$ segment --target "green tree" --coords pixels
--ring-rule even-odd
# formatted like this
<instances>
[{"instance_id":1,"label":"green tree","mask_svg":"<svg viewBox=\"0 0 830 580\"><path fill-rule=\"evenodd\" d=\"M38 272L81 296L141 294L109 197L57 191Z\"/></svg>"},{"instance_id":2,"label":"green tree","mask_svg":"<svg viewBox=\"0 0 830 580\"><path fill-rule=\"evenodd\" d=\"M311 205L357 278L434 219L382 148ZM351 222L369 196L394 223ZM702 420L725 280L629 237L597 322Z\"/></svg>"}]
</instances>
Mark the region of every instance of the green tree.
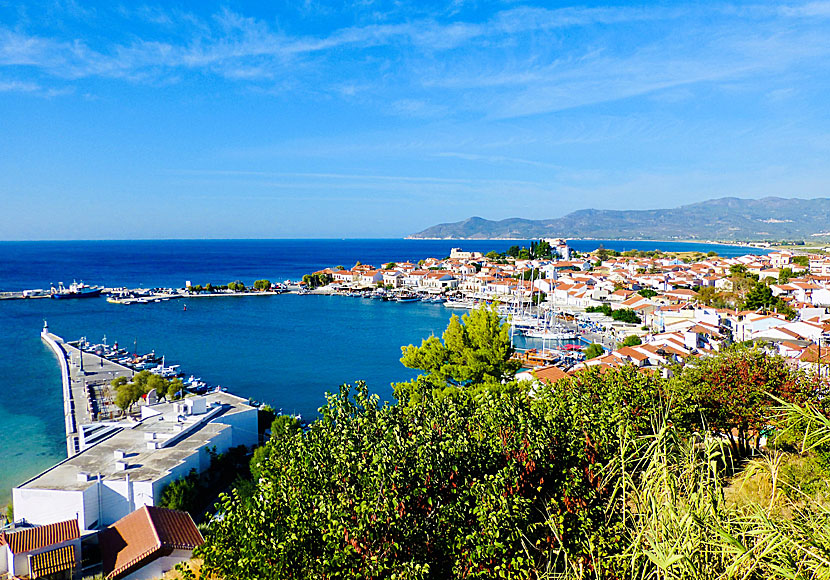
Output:
<instances>
[{"instance_id":1,"label":"green tree","mask_svg":"<svg viewBox=\"0 0 830 580\"><path fill-rule=\"evenodd\" d=\"M756 282L754 286L747 293L744 300L744 309L749 310L768 309L778 304L778 298L773 296L772 289L768 286L760 282Z\"/></svg>"},{"instance_id":2,"label":"green tree","mask_svg":"<svg viewBox=\"0 0 830 580\"><path fill-rule=\"evenodd\" d=\"M489 260L495 260L500 258L501 256L502 255L497 252L493 251L490 251L485 254L485 257Z\"/></svg>"},{"instance_id":3,"label":"green tree","mask_svg":"<svg viewBox=\"0 0 830 580\"><path fill-rule=\"evenodd\" d=\"M769 355L759 347L734 346L717 356L703 357L690 361L676 377L673 382L672 391L680 408L685 410L686 422L700 429L709 429L716 435L723 435L728 438L736 457L746 456L752 447L756 447L762 430L770 424L770 418L776 403L774 397L792 402L800 402L812 398L814 386L798 371L792 371L783 357Z\"/></svg>"},{"instance_id":4,"label":"green tree","mask_svg":"<svg viewBox=\"0 0 830 580\"><path fill-rule=\"evenodd\" d=\"M386 263L383 267L384 270L392 270L397 267L397 263L393 262Z\"/></svg>"},{"instance_id":5,"label":"green tree","mask_svg":"<svg viewBox=\"0 0 830 580\"><path fill-rule=\"evenodd\" d=\"M406 367L423 371L424 375L412 381L395 385L396 396L401 400L419 400L426 390L453 388L475 385L484 385L495 389L512 380L521 363L511 357L515 353L509 333L509 325L502 322L496 309L483 306L459 318L453 315L441 339L433 336L423 340L420 347L410 345L403 347L401 361Z\"/></svg>"},{"instance_id":6,"label":"green tree","mask_svg":"<svg viewBox=\"0 0 830 580\"><path fill-rule=\"evenodd\" d=\"M142 393L143 394L155 388L157 395L161 398L165 398L169 382L160 376L158 375L152 374L144 383L141 389Z\"/></svg>"},{"instance_id":7,"label":"green tree","mask_svg":"<svg viewBox=\"0 0 830 580\"><path fill-rule=\"evenodd\" d=\"M602 346L596 343L591 343L585 350L586 359L590 359L595 358L604 354L604 350Z\"/></svg>"},{"instance_id":8,"label":"green tree","mask_svg":"<svg viewBox=\"0 0 830 580\"><path fill-rule=\"evenodd\" d=\"M631 309L616 309L618 310L613 310L611 315L614 320L632 324L637 324L641 323L641 318Z\"/></svg>"},{"instance_id":9,"label":"green tree","mask_svg":"<svg viewBox=\"0 0 830 580\"><path fill-rule=\"evenodd\" d=\"M145 392L142 386L135 383L126 383L117 388L114 400L116 406L124 412L127 412L131 410L133 405L138 401Z\"/></svg>"},{"instance_id":10,"label":"green tree","mask_svg":"<svg viewBox=\"0 0 830 580\"><path fill-rule=\"evenodd\" d=\"M808 267L810 259L808 255L797 255L792 257L791 262L804 267Z\"/></svg>"},{"instance_id":11,"label":"green tree","mask_svg":"<svg viewBox=\"0 0 830 580\"><path fill-rule=\"evenodd\" d=\"M777 281L780 284L785 284L791 279L795 276L793 271L790 267L780 268L779 275Z\"/></svg>"},{"instance_id":12,"label":"green tree","mask_svg":"<svg viewBox=\"0 0 830 580\"><path fill-rule=\"evenodd\" d=\"M629 335L622 341L621 345L624 347L630 346L634 346L642 344L642 341L640 337L636 335Z\"/></svg>"},{"instance_id":13,"label":"green tree","mask_svg":"<svg viewBox=\"0 0 830 580\"><path fill-rule=\"evenodd\" d=\"M123 385L127 384L129 382L128 378L124 376L121 376L116 378L111 381L111 386L116 390Z\"/></svg>"},{"instance_id":14,"label":"green tree","mask_svg":"<svg viewBox=\"0 0 830 580\"><path fill-rule=\"evenodd\" d=\"M301 427L299 420L295 417L288 415L278 415L273 421L271 425L271 437L280 437L293 434L299 431Z\"/></svg>"},{"instance_id":15,"label":"green tree","mask_svg":"<svg viewBox=\"0 0 830 580\"><path fill-rule=\"evenodd\" d=\"M609 251L605 248L603 244L600 244L598 248L595 253L596 256L599 261L602 262L606 261L609 257Z\"/></svg>"},{"instance_id":16,"label":"green tree","mask_svg":"<svg viewBox=\"0 0 830 580\"><path fill-rule=\"evenodd\" d=\"M533 248L533 258L548 258L552 257L552 248L548 241L540 240Z\"/></svg>"},{"instance_id":17,"label":"green tree","mask_svg":"<svg viewBox=\"0 0 830 580\"><path fill-rule=\"evenodd\" d=\"M196 511L196 498L198 497L199 479L198 475L195 469L191 469L188 475L179 479L173 481L163 489L159 506L192 513Z\"/></svg>"},{"instance_id":18,"label":"green tree","mask_svg":"<svg viewBox=\"0 0 830 580\"><path fill-rule=\"evenodd\" d=\"M644 288L640 290L639 289L638 294L646 298L651 298L657 295L658 294L655 290L648 288Z\"/></svg>"},{"instance_id":19,"label":"green tree","mask_svg":"<svg viewBox=\"0 0 830 580\"><path fill-rule=\"evenodd\" d=\"M214 288L212 284L211 283L207 283L205 286L205 291L208 293L212 293L214 292Z\"/></svg>"},{"instance_id":20,"label":"green tree","mask_svg":"<svg viewBox=\"0 0 830 580\"><path fill-rule=\"evenodd\" d=\"M266 279L256 280L254 283L254 289L262 291L266 291L271 289L272 283Z\"/></svg>"},{"instance_id":21,"label":"green tree","mask_svg":"<svg viewBox=\"0 0 830 580\"><path fill-rule=\"evenodd\" d=\"M511 245L506 252L506 255L509 256L516 258L518 257L521 249L518 245Z\"/></svg>"}]
</instances>

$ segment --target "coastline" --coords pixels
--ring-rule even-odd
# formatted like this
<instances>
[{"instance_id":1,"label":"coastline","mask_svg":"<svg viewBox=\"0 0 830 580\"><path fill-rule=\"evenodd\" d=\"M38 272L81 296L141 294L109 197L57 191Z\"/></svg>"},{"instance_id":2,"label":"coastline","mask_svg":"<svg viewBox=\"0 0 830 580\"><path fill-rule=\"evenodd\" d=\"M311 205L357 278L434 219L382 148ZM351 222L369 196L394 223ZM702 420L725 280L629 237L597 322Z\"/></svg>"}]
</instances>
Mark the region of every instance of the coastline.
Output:
<instances>
[{"instance_id":1,"label":"coastline","mask_svg":"<svg viewBox=\"0 0 830 580\"><path fill-rule=\"evenodd\" d=\"M663 239L641 238L636 239L626 238L617 238L570 237L562 239L569 241L601 241L630 242L635 243L640 241L654 243L674 243L720 245L734 247L752 247L759 248L755 244L765 243L766 242L743 241L725 241L693 239ZM511 237L484 238L474 237L419 237L407 236L401 239L407 240L422 241L472 241L476 242L497 241L522 241L535 240L535 237L521 237L517 238Z\"/></svg>"}]
</instances>

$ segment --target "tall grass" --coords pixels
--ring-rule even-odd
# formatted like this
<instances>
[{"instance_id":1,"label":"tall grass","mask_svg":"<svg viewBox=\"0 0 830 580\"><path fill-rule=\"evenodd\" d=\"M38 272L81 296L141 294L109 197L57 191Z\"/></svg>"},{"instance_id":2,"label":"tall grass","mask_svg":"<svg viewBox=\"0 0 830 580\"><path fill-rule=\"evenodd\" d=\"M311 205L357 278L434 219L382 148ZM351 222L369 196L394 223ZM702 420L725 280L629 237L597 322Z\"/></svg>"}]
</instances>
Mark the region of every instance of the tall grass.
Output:
<instances>
[{"instance_id":1,"label":"tall grass","mask_svg":"<svg viewBox=\"0 0 830 580\"><path fill-rule=\"evenodd\" d=\"M605 578L639 580L768 579L830 579L830 509L781 475L784 453L772 452L748 463L739 476L728 483L727 476L732 468L728 442L709 435L682 437L666 421L657 421L653 437L638 440L621 433L618 459L604 474L615 490L608 507L608 522L622 522L619 552L590 567L566 560L559 554L557 571L546 570L540 577L570 579ZM816 446L830 442L830 420L811 406L785 405L786 425L795 426L803 433L801 452L808 452ZM756 495L756 500L741 505L728 501L724 493L724 485L739 486L750 480L763 482L763 493Z\"/></svg>"}]
</instances>

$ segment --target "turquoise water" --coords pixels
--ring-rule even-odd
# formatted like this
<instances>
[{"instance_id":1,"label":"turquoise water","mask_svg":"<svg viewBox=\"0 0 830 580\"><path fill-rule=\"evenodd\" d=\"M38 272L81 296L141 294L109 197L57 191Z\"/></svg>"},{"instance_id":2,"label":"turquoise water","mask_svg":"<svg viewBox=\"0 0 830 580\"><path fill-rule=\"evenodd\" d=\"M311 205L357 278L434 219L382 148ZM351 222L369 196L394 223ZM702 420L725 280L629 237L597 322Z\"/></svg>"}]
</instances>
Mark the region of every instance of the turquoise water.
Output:
<instances>
[{"instance_id":1,"label":"turquoise water","mask_svg":"<svg viewBox=\"0 0 830 580\"><path fill-rule=\"evenodd\" d=\"M131 349L135 339L139 353L154 350L165 354L168 363L181 364L184 371L244 396L271 403L274 407L312 417L323 402L323 394L342 383L365 379L372 390L388 400L392 398L391 382L410 379L415 374L399 364L400 347L443 330L452 312L440 305L387 303L354 298L287 295L281 296L189 299L184 312L182 300L136 306L112 305L103 300L61 301L47 300L9 301L0 306L0 327L17 329L14 335L0 338L3 353L14 352L15 361L3 356L0 396L0 450L0 502L12 486L65 456L59 371L53 356L38 336L45 317L52 332L70 340L85 335L90 341L99 342L106 333L108 341Z\"/></svg>"},{"instance_id":2,"label":"turquoise water","mask_svg":"<svg viewBox=\"0 0 830 580\"><path fill-rule=\"evenodd\" d=\"M139 352L155 351L166 355L168 363L181 364L184 371L239 394L312 418L324 401L324 393L347 381L366 380L372 390L388 401L392 396L391 382L410 379L415 374L399 363L400 347L442 332L453 312L439 305L390 303L343 297L281 295L262 297L188 299L186 312L182 300L136 306L111 305L102 299L62 301L39 299L0 302L0 506L9 500L10 488L65 457L59 368L51 352L38 337L45 318L53 332L71 341L85 335L93 343L104 338L131 349L135 340ZM48 283L80 278L91 284L144 286L183 285L183 281L225 283L239 278L248 284L261 277L283 281L328 266L408 260L447 256L454 245L473 251L505 250L516 241L327 240L214 240L206 241L72 242L0 243L0 291L50 287ZM585 252L603 243L609 249L715 250L722 255L741 255L748 250L726 246L656 242L596 241L577 241L571 245Z\"/></svg>"}]
</instances>

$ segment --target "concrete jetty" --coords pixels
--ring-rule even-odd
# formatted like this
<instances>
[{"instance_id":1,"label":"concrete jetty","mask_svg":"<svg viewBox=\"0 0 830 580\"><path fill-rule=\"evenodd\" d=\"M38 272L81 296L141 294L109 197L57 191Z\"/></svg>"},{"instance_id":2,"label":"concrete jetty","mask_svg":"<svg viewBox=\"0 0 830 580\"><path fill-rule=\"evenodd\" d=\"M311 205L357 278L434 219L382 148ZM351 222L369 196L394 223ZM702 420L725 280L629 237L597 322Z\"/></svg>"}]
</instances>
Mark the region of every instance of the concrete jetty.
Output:
<instances>
[{"instance_id":1,"label":"concrete jetty","mask_svg":"<svg viewBox=\"0 0 830 580\"><path fill-rule=\"evenodd\" d=\"M67 456L72 457L82 449L82 426L104 419L110 419L115 410L108 394L108 385L115 378L121 376L131 377L135 372L129 368L92 353L83 352L76 346L66 342L60 337L51 333L48 328L45 323L40 336L57 357L61 371L61 381L63 394L65 427L67 447Z\"/></svg>"}]
</instances>

